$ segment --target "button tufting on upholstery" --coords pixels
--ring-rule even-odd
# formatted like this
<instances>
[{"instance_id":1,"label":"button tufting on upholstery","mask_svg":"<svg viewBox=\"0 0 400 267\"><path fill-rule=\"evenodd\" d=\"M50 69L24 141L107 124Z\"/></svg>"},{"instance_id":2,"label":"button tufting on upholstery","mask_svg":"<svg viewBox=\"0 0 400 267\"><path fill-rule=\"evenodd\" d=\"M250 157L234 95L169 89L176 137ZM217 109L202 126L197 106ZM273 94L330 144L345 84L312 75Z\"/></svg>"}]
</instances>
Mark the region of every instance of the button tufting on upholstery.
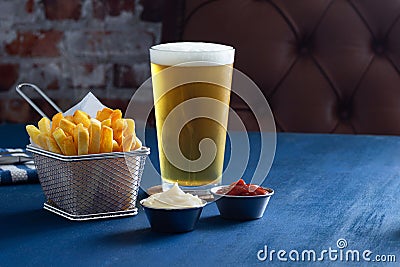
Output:
<instances>
[{"instance_id":1,"label":"button tufting on upholstery","mask_svg":"<svg viewBox=\"0 0 400 267\"><path fill-rule=\"evenodd\" d=\"M379 55L383 54L385 51L385 42L382 40L377 40L373 41L373 46L372 44L374 52Z\"/></svg>"},{"instance_id":2,"label":"button tufting on upholstery","mask_svg":"<svg viewBox=\"0 0 400 267\"><path fill-rule=\"evenodd\" d=\"M309 41L303 41L299 43L298 48L299 54L304 55L309 54L311 50L311 46Z\"/></svg>"},{"instance_id":3,"label":"button tufting on upholstery","mask_svg":"<svg viewBox=\"0 0 400 267\"><path fill-rule=\"evenodd\" d=\"M351 114L351 110L350 105L346 104L343 104L339 106L338 111L338 115L340 120L345 121L350 119Z\"/></svg>"},{"instance_id":4,"label":"button tufting on upholstery","mask_svg":"<svg viewBox=\"0 0 400 267\"><path fill-rule=\"evenodd\" d=\"M308 47L304 46L300 48L299 51L300 54L305 55L309 53L309 51Z\"/></svg>"}]
</instances>

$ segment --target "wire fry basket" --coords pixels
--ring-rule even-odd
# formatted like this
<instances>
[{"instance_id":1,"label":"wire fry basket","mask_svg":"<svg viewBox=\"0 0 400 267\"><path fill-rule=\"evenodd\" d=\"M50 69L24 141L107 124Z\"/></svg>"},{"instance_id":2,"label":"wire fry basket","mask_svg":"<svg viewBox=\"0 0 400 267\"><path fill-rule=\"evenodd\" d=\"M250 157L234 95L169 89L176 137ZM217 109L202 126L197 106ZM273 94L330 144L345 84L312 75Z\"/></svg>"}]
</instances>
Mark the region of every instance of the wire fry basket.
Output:
<instances>
[{"instance_id":1,"label":"wire fry basket","mask_svg":"<svg viewBox=\"0 0 400 267\"><path fill-rule=\"evenodd\" d=\"M33 154L34 162L37 169L39 180L47 200L43 208L71 220L85 220L133 215L137 214L136 202L142 174L147 156L150 152L150 148L144 147L137 150L128 152L118 152L73 156L65 156L47 151L32 145L28 145L27 150ZM22 95L24 95L20 90L21 87L27 85L32 87L36 90L43 96L43 92L35 86L30 84L22 84L17 87L17 91ZM34 106L35 110L40 108Z\"/></svg>"}]
</instances>

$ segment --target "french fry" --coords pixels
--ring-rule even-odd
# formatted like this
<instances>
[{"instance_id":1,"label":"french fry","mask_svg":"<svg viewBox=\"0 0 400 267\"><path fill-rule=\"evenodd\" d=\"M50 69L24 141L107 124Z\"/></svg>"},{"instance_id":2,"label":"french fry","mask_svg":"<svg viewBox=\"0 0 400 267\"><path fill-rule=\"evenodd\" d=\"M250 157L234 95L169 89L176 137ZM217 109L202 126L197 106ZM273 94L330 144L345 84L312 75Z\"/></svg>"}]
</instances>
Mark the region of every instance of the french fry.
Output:
<instances>
[{"instance_id":1,"label":"french fry","mask_svg":"<svg viewBox=\"0 0 400 267\"><path fill-rule=\"evenodd\" d=\"M66 118L65 119L69 120L70 122L74 122L73 116L69 115L64 117Z\"/></svg>"},{"instance_id":2,"label":"french fry","mask_svg":"<svg viewBox=\"0 0 400 267\"><path fill-rule=\"evenodd\" d=\"M73 136L75 127L76 127L75 123L72 122L65 118L60 120L60 124L59 126L64 132L69 134L69 135Z\"/></svg>"},{"instance_id":3,"label":"french fry","mask_svg":"<svg viewBox=\"0 0 400 267\"><path fill-rule=\"evenodd\" d=\"M121 110L117 109L115 111L114 109L110 117L111 119L111 126L113 130L113 134L114 140L116 140L120 145L122 142L122 131L123 127L122 114Z\"/></svg>"},{"instance_id":4,"label":"french fry","mask_svg":"<svg viewBox=\"0 0 400 267\"><path fill-rule=\"evenodd\" d=\"M121 152L121 147L116 140L112 140L113 148L112 147L112 152Z\"/></svg>"},{"instance_id":5,"label":"french fry","mask_svg":"<svg viewBox=\"0 0 400 267\"><path fill-rule=\"evenodd\" d=\"M81 123L76 127L78 130L78 137L77 139L78 147L77 151L78 155L84 155L88 154L89 142L89 134L88 129L84 127L82 123Z\"/></svg>"},{"instance_id":6,"label":"french fry","mask_svg":"<svg viewBox=\"0 0 400 267\"><path fill-rule=\"evenodd\" d=\"M38 145L45 150L48 150L47 141L47 137L49 136L45 133L41 132L38 136Z\"/></svg>"},{"instance_id":7,"label":"french fry","mask_svg":"<svg viewBox=\"0 0 400 267\"><path fill-rule=\"evenodd\" d=\"M57 144L64 155L65 155L64 146L64 141L67 137L63 130L60 128L56 128L56 129L52 134Z\"/></svg>"},{"instance_id":8,"label":"french fry","mask_svg":"<svg viewBox=\"0 0 400 267\"><path fill-rule=\"evenodd\" d=\"M39 145L38 139L38 135L41 133L39 129L33 125L27 125L26 128L26 130L28 134L32 140L35 144Z\"/></svg>"},{"instance_id":9,"label":"french fry","mask_svg":"<svg viewBox=\"0 0 400 267\"><path fill-rule=\"evenodd\" d=\"M141 148L142 147L142 143L136 135L136 139L135 146L131 148L131 150L135 150Z\"/></svg>"},{"instance_id":10,"label":"french fry","mask_svg":"<svg viewBox=\"0 0 400 267\"><path fill-rule=\"evenodd\" d=\"M122 119L122 114L121 110L117 109L115 111L114 109L110 116L112 126L114 127L115 122L120 119Z\"/></svg>"},{"instance_id":11,"label":"french fry","mask_svg":"<svg viewBox=\"0 0 400 267\"><path fill-rule=\"evenodd\" d=\"M67 136L63 141L63 147L64 153L66 156L70 156L77 155L77 151L74 144L72 136Z\"/></svg>"},{"instance_id":12,"label":"french fry","mask_svg":"<svg viewBox=\"0 0 400 267\"><path fill-rule=\"evenodd\" d=\"M59 127L60 122L64 117L62 113L60 112L56 114L52 117L51 133L53 133L57 127Z\"/></svg>"},{"instance_id":13,"label":"french fry","mask_svg":"<svg viewBox=\"0 0 400 267\"><path fill-rule=\"evenodd\" d=\"M132 135L130 135L126 137L123 136L122 139L122 145L121 143L122 150L123 152L127 152L131 151L132 145L134 146L135 145L134 140L135 142L135 137Z\"/></svg>"},{"instance_id":14,"label":"french fry","mask_svg":"<svg viewBox=\"0 0 400 267\"><path fill-rule=\"evenodd\" d=\"M113 140L113 132L111 128L107 126L102 126L101 133L100 152L101 153L107 153L112 152L113 146L112 142Z\"/></svg>"},{"instance_id":15,"label":"french fry","mask_svg":"<svg viewBox=\"0 0 400 267\"><path fill-rule=\"evenodd\" d=\"M41 132L41 133L49 135L51 130L50 121L48 118L44 117L38 122L38 127Z\"/></svg>"},{"instance_id":16,"label":"french fry","mask_svg":"<svg viewBox=\"0 0 400 267\"><path fill-rule=\"evenodd\" d=\"M80 123L82 123L84 127L88 128L90 124L90 118L88 114L87 113L80 110L76 110L73 116L74 123L77 125Z\"/></svg>"},{"instance_id":17,"label":"french fry","mask_svg":"<svg viewBox=\"0 0 400 267\"><path fill-rule=\"evenodd\" d=\"M49 151L55 153L62 154L62 152L54 138L55 137L50 136L46 136L47 146Z\"/></svg>"},{"instance_id":18,"label":"french fry","mask_svg":"<svg viewBox=\"0 0 400 267\"><path fill-rule=\"evenodd\" d=\"M102 122L103 121L110 118L112 113L113 113L113 110L109 108L103 108L102 110L97 112L96 119Z\"/></svg>"},{"instance_id":19,"label":"french fry","mask_svg":"<svg viewBox=\"0 0 400 267\"><path fill-rule=\"evenodd\" d=\"M124 121L124 125L122 135L122 149L124 152L131 151L131 148L135 146L136 142L135 125L134 120L132 119L125 119Z\"/></svg>"},{"instance_id":20,"label":"french fry","mask_svg":"<svg viewBox=\"0 0 400 267\"><path fill-rule=\"evenodd\" d=\"M75 127L73 132L73 136L74 144L77 151L78 149L78 127L79 126Z\"/></svg>"},{"instance_id":21,"label":"french fry","mask_svg":"<svg viewBox=\"0 0 400 267\"><path fill-rule=\"evenodd\" d=\"M104 126L110 127L111 129L111 119L110 118L102 121L101 120L101 125Z\"/></svg>"},{"instance_id":22,"label":"french fry","mask_svg":"<svg viewBox=\"0 0 400 267\"><path fill-rule=\"evenodd\" d=\"M122 133L124 125L124 120L122 119L117 119L112 125L113 133L113 137L116 142L120 145L122 144Z\"/></svg>"},{"instance_id":23,"label":"french fry","mask_svg":"<svg viewBox=\"0 0 400 267\"><path fill-rule=\"evenodd\" d=\"M90 119L89 134L89 150L88 148L89 154L95 154L100 152L101 131L101 123L96 119L92 119L94 118Z\"/></svg>"}]
</instances>

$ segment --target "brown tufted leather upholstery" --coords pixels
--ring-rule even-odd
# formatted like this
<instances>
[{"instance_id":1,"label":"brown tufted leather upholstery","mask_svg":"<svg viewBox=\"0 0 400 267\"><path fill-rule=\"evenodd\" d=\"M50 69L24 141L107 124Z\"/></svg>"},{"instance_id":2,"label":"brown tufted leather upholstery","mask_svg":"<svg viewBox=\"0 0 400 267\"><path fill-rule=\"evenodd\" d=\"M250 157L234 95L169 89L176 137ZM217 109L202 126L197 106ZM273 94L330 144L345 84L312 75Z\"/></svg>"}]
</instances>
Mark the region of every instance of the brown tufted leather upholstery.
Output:
<instances>
[{"instance_id":1,"label":"brown tufted leather upholstery","mask_svg":"<svg viewBox=\"0 0 400 267\"><path fill-rule=\"evenodd\" d=\"M345 133L400 134L400 0L276 0L265 1L249 0L168 0L165 7L166 13L163 26L163 42L180 40L209 41L230 44L236 48L235 67L250 76L262 90L271 105L279 131ZM232 99L232 106L249 122L251 115L238 99ZM254 129L254 120L247 125Z\"/></svg>"}]
</instances>

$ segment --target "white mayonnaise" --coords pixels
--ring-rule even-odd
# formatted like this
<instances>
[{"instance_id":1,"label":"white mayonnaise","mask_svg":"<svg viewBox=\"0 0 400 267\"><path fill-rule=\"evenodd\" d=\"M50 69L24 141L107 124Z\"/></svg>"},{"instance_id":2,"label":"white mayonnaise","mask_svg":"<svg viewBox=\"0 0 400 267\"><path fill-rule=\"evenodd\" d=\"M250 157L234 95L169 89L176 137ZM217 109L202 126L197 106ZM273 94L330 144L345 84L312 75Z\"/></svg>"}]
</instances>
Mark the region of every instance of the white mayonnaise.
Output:
<instances>
[{"instance_id":1,"label":"white mayonnaise","mask_svg":"<svg viewBox=\"0 0 400 267\"><path fill-rule=\"evenodd\" d=\"M187 208L200 207L205 205L205 201L203 201L197 196L195 196L189 193L186 193L180 189L176 182L173 187L167 191L159 193L152 195L145 199L141 203L146 207L152 208L169 209L182 209Z\"/></svg>"}]
</instances>

